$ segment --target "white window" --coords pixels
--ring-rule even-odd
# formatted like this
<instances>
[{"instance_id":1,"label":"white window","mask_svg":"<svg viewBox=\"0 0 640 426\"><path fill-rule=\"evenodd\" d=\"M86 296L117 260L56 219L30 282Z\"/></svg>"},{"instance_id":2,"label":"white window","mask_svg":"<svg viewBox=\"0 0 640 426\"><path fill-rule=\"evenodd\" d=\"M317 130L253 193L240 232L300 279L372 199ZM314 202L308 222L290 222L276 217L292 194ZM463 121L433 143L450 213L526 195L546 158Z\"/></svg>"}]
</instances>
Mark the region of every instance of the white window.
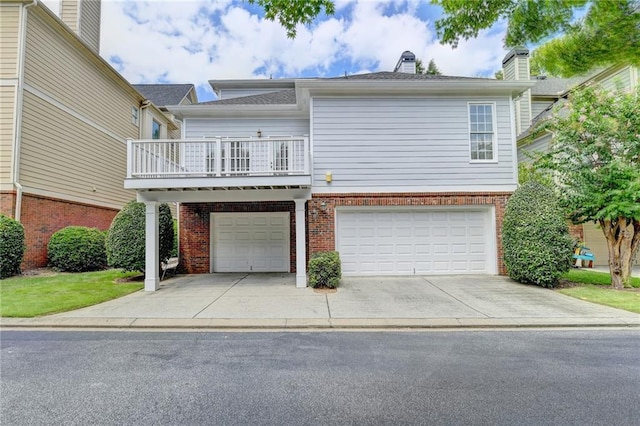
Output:
<instances>
[{"instance_id":1,"label":"white window","mask_svg":"<svg viewBox=\"0 0 640 426\"><path fill-rule=\"evenodd\" d=\"M470 103L469 107L470 155L471 161L493 161L496 159L495 146L495 105L492 103Z\"/></svg>"},{"instance_id":2,"label":"white window","mask_svg":"<svg viewBox=\"0 0 640 426\"><path fill-rule=\"evenodd\" d=\"M152 139L160 139L161 137L161 124L154 119L152 122Z\"/></svg>"},{"instance_id":3,"label":"white window","mask_svg":"<svg viewBox=\"0 0 640 426\"><path fill-rule=\"evenodd\" d=\"M139 110L137 107L133 106L131 108L131 115L132 123L137 126L139 125Z\"/></svg>"}]
</instances>

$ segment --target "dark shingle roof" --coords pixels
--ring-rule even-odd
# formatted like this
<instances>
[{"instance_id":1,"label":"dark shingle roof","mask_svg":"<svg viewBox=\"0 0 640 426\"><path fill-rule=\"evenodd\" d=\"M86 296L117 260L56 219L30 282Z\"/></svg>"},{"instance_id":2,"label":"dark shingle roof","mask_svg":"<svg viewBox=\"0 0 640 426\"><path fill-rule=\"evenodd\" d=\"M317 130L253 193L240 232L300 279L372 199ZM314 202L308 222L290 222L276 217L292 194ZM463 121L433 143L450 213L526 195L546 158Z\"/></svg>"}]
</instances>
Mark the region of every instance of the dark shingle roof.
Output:
<instances>
[{"instance_id":1,"label":"dark shingle roof","mask_svg":"<svg viewBox=\"0 0 640 426\"><path fill-rule=\"evenodd\" d=\"M198 103L198 105L255 105L296 104L296 97L294 88L268 93L218 100Z\"/></svg>"},{"instance_id":2,"label":"dark shingle roof","mask_svg":"<svg viewBox=\"0 0 640 426\"><path fill-rule=\"evenodd\" d=\"M564 78L549 78L537 80L536 85L531 88L531 96L558 96L575 86L585 81L588 77L580 76L582 77Z\"/></svg>"},{"instance_id":3,"label":"dark shingle roof","mask_svg":"<svg viewBox=\"0 0 640 426\"><path fill-rule=\"evenodd\" d=\"M489 80L486 78L467 77L438 75L416 74L397 72L393 72L384 71L380 72L357 74L338 77L329 78L326 80Z\"/></svg>"},{"instance_id":4,"label":"dark shingle roof","mask_svg":"<svg viewBox=\"0 0 640 426\"><path fill-rule=\"evenodd\" d=\"M283 105L296 103L295 89L287 89L274 92L262 94L239 97L198 103L201 105L270 105L279 104ZM415 74L395 72L376 72L374 73L358 74L339 77L317 79L320 80L349 80L353 81L358 80L388 80L413 81L418 80L422 81L435 80L488 80L485 78L463 77L452 76Z\"/></svg>"},{"instance_id":5,"label":"dark shingle roof","mask_svg":"<svg viewBox=\"0 0 640 426\"><path fill-rule=\"evenodd\" d=\"M134 84L133 87L154 104L159 107L170 105L178 105L195 85L191 84Z\"/></svg>"}]
</instances>

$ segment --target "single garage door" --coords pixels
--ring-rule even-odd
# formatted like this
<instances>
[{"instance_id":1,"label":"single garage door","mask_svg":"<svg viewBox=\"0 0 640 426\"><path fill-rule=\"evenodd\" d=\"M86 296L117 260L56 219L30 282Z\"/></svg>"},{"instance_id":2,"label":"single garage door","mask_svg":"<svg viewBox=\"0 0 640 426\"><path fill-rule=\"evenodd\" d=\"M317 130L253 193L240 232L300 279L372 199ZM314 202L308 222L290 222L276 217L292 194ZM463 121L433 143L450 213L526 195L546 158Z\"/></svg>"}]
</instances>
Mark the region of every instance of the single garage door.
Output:
<instances>
[{"instance_id":1,"label":"single garage door","mask_svg":"<svg viewBox=\"0 0 640 426\"><path fill-rule=\"evenodd\" d=\"M211 240L212 244L211 253L212 257L211 272L289 272L289 212L276 212L274 213L212 213L211 218Z\"/></svg>"},{"instance_id":2,"label":"single garage door","mask_svg":"<svg viewBox=\"0 0 640 426\"><path fill-rule=\"evenodd\" d=\"M344 274L373 275L454 274L475 274L496 273L495 246L492 242L495 238L492 216L490 209L446 210L435 209L427 210L349 210L345 209L337 212L337 246L342 262L342 266Z\"/></svg>"}]
</instances>

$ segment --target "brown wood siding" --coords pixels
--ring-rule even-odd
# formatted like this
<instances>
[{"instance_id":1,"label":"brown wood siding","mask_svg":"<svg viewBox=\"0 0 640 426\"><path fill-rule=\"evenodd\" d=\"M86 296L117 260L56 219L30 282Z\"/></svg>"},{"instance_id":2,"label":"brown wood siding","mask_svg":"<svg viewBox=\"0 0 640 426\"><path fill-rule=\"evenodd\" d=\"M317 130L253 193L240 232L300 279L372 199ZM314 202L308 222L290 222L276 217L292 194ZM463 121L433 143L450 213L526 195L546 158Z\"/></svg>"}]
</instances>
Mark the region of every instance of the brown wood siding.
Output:
<instances>
[{"instance_id":1,"label":"brown wood siding","mask_svg":"<svg viewBox=\"0 0 640 426\"><path fill-rule=\"evenodd\" d=\"M24 187L33 188L57 195L61 194L106 205L120 206L129 200L135 198L135 193L122 189L126 173L126 146L122 141L116 140L29 92L25 92L24 97L21 151L20 180Z\"/></svg>"},{"instance_id":2,"label":"brown wood siding","mask_svg":"<svg viewBox=\"0 0 640 426\"><path fill-rule=\"evenodd\" d=\"M0 79L18 78L18 54L19 44L20 22L20 16L21 4L10 4L0 3Z\"/></svg>"},{"instance_id":3,"label":"brown wood siding","mask_svg":"<svg viewBox=\"0 0 640 426\"><path fill-rule=\"evenodd\" d=\"M140 103L133 91L129 92L121 82L116 81L117 77L96 59L92 58L92 54L71 35L63 36L44 21L45 18L35 13L29 14L25 64L25 83L33 86L75 111L81 112L87 118L123 138L138 138L138 127L133 124L131 118L131 107Z\"/></svg>"},{"instance_id":4,"label":"brown wood siding","mask_svg":"<svg viewBox=\"0 0 640 426\"><path fill-rule=\"evenodd\" d=\"M16 86L0 86L0 186L5 186L12 183L13 148L14 134L14 107L16 95Z\"/></svg>"}]
</instances>

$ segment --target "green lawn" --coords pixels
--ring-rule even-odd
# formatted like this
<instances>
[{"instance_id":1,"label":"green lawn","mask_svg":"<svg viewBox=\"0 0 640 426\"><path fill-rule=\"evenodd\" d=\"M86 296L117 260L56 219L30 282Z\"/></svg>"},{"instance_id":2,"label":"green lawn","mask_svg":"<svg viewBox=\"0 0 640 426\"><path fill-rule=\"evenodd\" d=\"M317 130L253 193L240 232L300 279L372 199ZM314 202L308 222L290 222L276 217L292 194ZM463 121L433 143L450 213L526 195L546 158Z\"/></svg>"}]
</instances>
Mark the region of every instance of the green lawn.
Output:
<instances>
[{"instance_id":1,"label":"green lawn","mask_svg":"<svg viewBox=\"0 0 640 426\"><path fill-rule=\"evenodd\" d=\"M608 306L633 312L640 313L640 278L632 277L631 284L634 289L615 290L610 287L611 283L610 274L601 272L582 270L570 270L563 278L579 285L572 287L557 289L558 292L583 300Z\"/></svg>"},{"instance_id":2,"label":"green lawn","mask_svg":"<svg viewBox=\"0 0 640 426\"><path fill-rule=\"evenodd\" d=\"M81 273L54 273L50 275L34 276L18 276L0 280L0 317L32 317L68 311L92 305L123 296L139 290L144 286L141 282L116 283L116 279L132 277L139 273L123 273L117 269L104 271Z\"/></svg>"},{"instance_id":3,"label":"green lawn","mask_svg":"<svg viewBox=\"0 0 640 426\"><path fill-rule=\"evenodd\" d=\"M563 278L572 282L587 284L610 286L611 284L610 274L605 272L591 271L583 269L571 269ZM631 283L632 287L640 288L640 278L632 277Z\"/></svg>"}]
</instances>

